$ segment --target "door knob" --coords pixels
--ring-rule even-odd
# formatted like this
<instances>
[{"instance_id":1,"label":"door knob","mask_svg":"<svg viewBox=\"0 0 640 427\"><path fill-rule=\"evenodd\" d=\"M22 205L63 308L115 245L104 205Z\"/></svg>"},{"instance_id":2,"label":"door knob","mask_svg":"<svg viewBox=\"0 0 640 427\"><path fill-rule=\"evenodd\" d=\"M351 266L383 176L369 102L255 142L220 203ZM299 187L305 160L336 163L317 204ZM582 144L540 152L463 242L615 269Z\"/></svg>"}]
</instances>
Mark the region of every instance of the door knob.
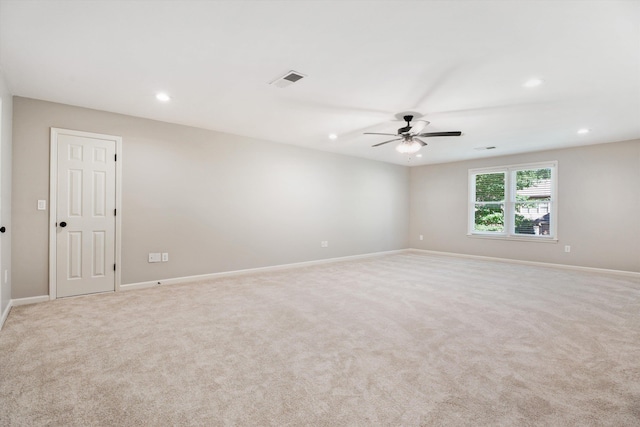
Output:
<instances>
[{"instance_id":1,"label":"door knob","mask_svg":"<svg viewBox=\"0 0 640 427\"><path fill-rule=\"evenodd\" d=\"M60 222L59 224L61 228L62 227L63 228L67 226L67 223L63 221L64 222Z\"/></svg>"},{"instance_id":2,"label":"door knob","mask_svg":"<svg viewBox=\"0 0 640 427\"><path fill-rule=\"evenodd\" d=\"M6 232L6 228L3 226L1 227L0 228L0 233L4 233Z\"/></svg>"}]
</instances>

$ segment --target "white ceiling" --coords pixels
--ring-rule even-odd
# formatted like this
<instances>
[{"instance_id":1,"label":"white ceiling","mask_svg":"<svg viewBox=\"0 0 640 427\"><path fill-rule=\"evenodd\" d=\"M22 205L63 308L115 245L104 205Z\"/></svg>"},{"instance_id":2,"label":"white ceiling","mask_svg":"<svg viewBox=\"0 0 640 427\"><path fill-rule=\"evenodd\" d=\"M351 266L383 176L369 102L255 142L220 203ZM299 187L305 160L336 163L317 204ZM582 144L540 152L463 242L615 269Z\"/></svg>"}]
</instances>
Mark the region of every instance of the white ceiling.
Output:
<instances>
[{"instance_id":1,"label":"white ceiling","mask_svg":"<svg viewBox=\"0 0 640 427\"><path fill-rule=\"evenodd\" d=\"M640 138L640 1L631 1L303 1L24 1L0 0L0 64L12 94L187 125L400 164L416 165ZM395 151L392 143L373 149L371 145L385 140L385 136L362 136L362 132L394 132L404 124L395 120L395 114L415 110L432 123L424 131L464 131L462 137L430 138L420 158L409 159ZM309 76L284 89L267 84L292 69ZM537 88L525 89L523 83L534 76L545 82ZM173 100L163 104L154 99L157 91L167 91ZM496 145L496 150L479 151L473 148ZM591 128L589 135L577 135L579 128ZM340 136L334 141L327 139L330 132Z\"/></svg>"}]
</instances>

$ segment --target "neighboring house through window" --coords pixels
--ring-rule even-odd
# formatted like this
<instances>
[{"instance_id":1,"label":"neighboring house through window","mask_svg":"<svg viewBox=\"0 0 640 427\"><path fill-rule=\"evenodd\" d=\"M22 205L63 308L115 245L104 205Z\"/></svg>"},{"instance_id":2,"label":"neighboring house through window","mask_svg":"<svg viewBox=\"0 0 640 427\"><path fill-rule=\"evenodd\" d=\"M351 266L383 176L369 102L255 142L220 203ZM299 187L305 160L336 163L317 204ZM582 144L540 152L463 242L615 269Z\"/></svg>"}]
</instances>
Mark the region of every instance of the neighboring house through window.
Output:
<instances>
[{"instance_id":1,"label":"neighboring house through window","mask_svg":"<svg viewBox=\"0 0 640 427\"><path fill-rule=\"evenodd\" d=\"M557 240L557 162L550 162L469 170L469 227L468 234L472 236L520 239Z\"/></svg>"}]
</instances>

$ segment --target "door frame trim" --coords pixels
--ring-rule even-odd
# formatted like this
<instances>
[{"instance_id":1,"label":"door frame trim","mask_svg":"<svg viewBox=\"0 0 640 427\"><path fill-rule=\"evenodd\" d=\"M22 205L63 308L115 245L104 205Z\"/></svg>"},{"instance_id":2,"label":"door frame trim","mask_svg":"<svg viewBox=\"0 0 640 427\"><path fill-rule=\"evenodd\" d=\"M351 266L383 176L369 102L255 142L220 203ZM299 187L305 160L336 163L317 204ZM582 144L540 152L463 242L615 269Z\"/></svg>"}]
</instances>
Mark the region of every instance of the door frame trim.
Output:
<instances>
[{"instance_id":1,"label":"door frame trim","mask_svg":"<svg viewBox=\"0 0 640 427\"><path fill-rule=\"evenodd\" d=\"M115 217L115 256L114 261L117 266L114 277L114 292L120 291L121 277L121 225L122 211L121 207L122 193L122 137L110 135L50 127L50 182L49 205L49 299L54 301L57 297L57 264L56 260L57 246L56 242L57 236L56 230L57 214L57 189L58 167L58 138L60 134L115 141L115 153L117 157L115 164L115 208L117 213Z\"/></svg>"}]
</instances>

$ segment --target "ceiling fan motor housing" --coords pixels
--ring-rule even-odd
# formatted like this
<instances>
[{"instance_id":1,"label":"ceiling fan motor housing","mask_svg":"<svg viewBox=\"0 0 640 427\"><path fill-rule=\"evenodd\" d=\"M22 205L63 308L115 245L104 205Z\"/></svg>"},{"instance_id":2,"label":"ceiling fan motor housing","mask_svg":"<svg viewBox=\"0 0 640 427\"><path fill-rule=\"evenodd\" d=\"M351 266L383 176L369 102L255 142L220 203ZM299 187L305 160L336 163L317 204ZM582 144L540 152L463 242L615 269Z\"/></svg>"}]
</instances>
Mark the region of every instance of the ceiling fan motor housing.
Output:
<instances>
[{"instance_id":1,"label":"ceiling fan motor housing","mask_svg":"<svg viewBox=\"0 0 640 427\"><path fill-rule=\"evenodd\" d=\"M407 123L407 126L403 127L398 129L398 135L406 133L410 131L412 127L411 127L410 123L413 118L413 115L406 115L405 114L404 119Z\"/></svg>"}]
</instances>

